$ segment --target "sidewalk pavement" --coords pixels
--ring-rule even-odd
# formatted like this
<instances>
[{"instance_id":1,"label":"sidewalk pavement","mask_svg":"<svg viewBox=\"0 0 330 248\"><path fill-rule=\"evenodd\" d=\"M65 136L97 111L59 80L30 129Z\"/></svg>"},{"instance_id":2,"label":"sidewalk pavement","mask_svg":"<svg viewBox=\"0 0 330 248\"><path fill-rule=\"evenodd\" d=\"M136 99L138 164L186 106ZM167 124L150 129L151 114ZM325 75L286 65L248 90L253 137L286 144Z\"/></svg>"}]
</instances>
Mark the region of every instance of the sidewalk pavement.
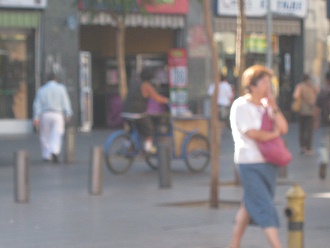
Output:
<instances>
[{"instance_id":1,"label":"sidewalk pavement","mask_svg":"<svg viewBox=\"0 0 330 248\"><path fill-rule=\"evenodd\" d=\"M38 138L36 134L17 137L0 137L0 195L1 199L0 232L0 247L13 248L146 248L225 248L230 238L234 218L242 192L241 188L231 183L234 179L233 160L233 144L230 131L226 129L223 135L220 159L219 209L213 209L208 206L210 191L210 166L204 173L190 173L182 161L172 161L171 188L159 188L158 172L150 170L141 158L137 160L129 172L123 175L114 175L103 167L103 190L101 195L90 195L88 189L89 168L91 149L96 146L102 145L110 131L98 130L90 133L76 132L75 162L69 165L61 163L57 165L41 162ZM286 203L285 194L295 181L306 191L304 238L305 248L326 248L330 246L330 168L326 180L318 179L317 154L309 156L299 154L297 124L290 124L290 132L285 138L294 158L287 171L287 178L279 178L275 201L281 221L280 236L285 248L287 240L287 220L283 213ZM14 153L20 150L27 150L30 159L29 176L30 192L29 203L15 203L14 198ZM262 248L269 247L261 229L255 226L249 226L243 239L242 248ZM320 135L318 130L315 135L315 146L319 143Z\"/></svg>"}]
</instances>

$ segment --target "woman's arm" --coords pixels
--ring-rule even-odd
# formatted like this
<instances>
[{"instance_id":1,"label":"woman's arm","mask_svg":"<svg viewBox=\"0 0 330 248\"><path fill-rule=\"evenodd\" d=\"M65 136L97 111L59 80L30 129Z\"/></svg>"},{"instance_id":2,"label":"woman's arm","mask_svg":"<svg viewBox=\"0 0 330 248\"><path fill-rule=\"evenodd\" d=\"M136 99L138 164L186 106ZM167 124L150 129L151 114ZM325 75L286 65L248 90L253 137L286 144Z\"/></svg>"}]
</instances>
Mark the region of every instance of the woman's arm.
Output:
<instances>
[{"instance_id":1,"label":"woman's arm","mask_svg":"<svg viewBox=\"0 0 330 248\"><path fill-rule=\"evenodd\" d=\"M294 90L293 97L295 99L299 98L301 94L301 84L299 84L301 83L297 84Z\"/></svg>"},{"instance_id":2,"label":"woman's arm","mask_svg":"<svg viewBox=\"0 0 330 248\"><path fill-rule=\"evenodd\" d=\"M152 87L150 83L142 83L141 88L141 92L144 98L150 98L154 100L159 103L164 104L165 104L169 102L169 100L168 98L161 95Z\"/></svg>"},{"instance_id":3,"label":"woman's arm","mask_svg":"<svg viewBox=\"0 0 330 248\"><path fill-rule=\"evenodd\" d=\"M254 141L260 142L270 140L275 138L279 136L280 136L280 134L279 130L275 128L273 131L258 130L252 129L247 131L245 134L246 135L251 139L256 140Z\"/></svg>"}]
</instances>

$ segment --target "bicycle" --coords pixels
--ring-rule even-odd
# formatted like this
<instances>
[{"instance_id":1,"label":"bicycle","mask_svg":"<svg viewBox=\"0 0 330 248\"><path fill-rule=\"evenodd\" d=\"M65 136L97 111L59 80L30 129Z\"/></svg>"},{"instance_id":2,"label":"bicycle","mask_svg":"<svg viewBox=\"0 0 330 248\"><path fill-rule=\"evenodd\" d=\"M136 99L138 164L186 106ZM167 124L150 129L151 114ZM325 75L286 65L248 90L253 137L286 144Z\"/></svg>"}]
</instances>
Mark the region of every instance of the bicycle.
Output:
<instances>
[{"instance_id":1,"label":"bicycle","mask_svg":"<svg viewBox=\"0 0 330 248\"><path fill-rule=\"evenodd\" d=\"M117 174L121 174L127 172L130 168L136 156L143 153L143 139L140 135L137 129L136 121L144 116L143 114L126 114L122 117L130 124L130 129L128 132L124 129L115 131L114 133L110 134L106 141L104 145L104 151L105 159L107 167L112 173Z\"/></svg>"},{"instance_id":2,"label":"bicycle","mask_svg":"<svg viewBox=\"0 0 330 248\"><path fill-rule=\"evenodd\" d=\"M184 161L188 169L193 172L200 172L204 170L208 166L210 158L210 145L208 139L202 134L200 134L198 128L193 130L188 131L184 129L177 127L171 123L170 126L170 132L168 136L171 138L171 147L175 147L179 144L176 144L173 138L173 131L175 130L179 132L184 134L184 137L181 146L179 147L181 152L177 154L174 149L171 149L171 159L180 159ZM151 155L146 158L148 165L154 168L157 168L158 158L156 154L155 155Z\"/></svg>"},{"instance_id":3,"label":"bicycle","mask_svg":"<svg viewBox=\"0 0 330 248\"><path fill-rule=\"evenodd\" d=\"M157 169L158 165L158 158L157 154L149 154L143 152L143 139L139 134L135 122L138 119L144 116L141 114L126 114L124 117L131 125L130 131L120 130L116 131L109 136L106 141L104 147L104 154L107 167L113 174L121 174L127 172L132 165L134 160L138 155L143 154L145 155L145 160L151 169ZM176 127L170 121L169 130L165 136L169 137L171 141L171 147L174 147L173 130L174 129L184 134L184 138L181 145L181 152L179 155L174 152L174 149L171 149L171 159L183 159L186 165L190 171L197 172L203 171L208 165L210 158L210 152L209 154L210 145L208 139L203 135L199 133L197 129L189 131ZM154 141L157 146L162 135L155 135Z\"/></svg>"}]
</instances>

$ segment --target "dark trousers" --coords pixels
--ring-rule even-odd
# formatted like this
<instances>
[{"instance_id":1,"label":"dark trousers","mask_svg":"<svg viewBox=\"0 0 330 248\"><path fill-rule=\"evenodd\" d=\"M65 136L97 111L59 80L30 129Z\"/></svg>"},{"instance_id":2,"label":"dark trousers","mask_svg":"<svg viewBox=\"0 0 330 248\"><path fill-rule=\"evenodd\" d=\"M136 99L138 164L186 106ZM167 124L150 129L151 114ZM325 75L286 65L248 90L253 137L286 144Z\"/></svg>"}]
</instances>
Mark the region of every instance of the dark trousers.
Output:
<instances>
[{"instance_id":1,"label":"dark trousers","mask_svg":"<svg viewBox=\"0 0 330 248\"><path fill-rule=\"evenodd\" d=\"M127 121L127 122L131 128L136 127L140 135L144 138L149 137L153 137L155 131L154 130L154 124L152 119L150 116L146 116L139 119L138 119L134 121Z\"/></svg>"},{"instance_id":2,"label":"dark trousers","mask_svg":"<svg viewBox=\"0 0 330 248\"><path fill-rule=\"evenodd\" d=\"M300 146L302 149L311 150L313 137L314 127L314 117L312 116L308 116L300 115L299 122L300 122L299 135Z\"/></svg>"}]
</instances>

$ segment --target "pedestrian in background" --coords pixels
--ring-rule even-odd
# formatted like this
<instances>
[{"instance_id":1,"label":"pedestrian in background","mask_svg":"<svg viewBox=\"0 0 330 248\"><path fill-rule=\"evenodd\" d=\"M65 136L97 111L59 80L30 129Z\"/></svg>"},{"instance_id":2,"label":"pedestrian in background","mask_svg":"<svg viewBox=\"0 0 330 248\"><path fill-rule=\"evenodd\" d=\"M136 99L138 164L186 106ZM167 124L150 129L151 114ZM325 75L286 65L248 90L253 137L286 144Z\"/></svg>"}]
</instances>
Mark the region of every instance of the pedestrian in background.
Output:
<instances>
[{"instance_id":1,"label":"pedestrian in background","mask_svg":"<svg viewBox=\"0 0 330 248\"><path fill-rule=\"evenodd\" d=\"M51 161L55 163L59 163L59 155L61 151L63 135L65 131L65 123L70 121L72 114L72 109L71 104L66 87L60 83L57 77L54 73L50 73L47 78L49 80L43 86L39 88L33 103L33 111L34 125L39 131L40 138L42 159L45 161Z\"/></svg>"},{"instance_id":2,"label":"pedestrian in background","mask_svg":"<svg viewBox=\"0 0 330 248\"><path fill-rule=\"evenodd\" d=\"M301 98L301 107L299 113L298 111L299 117L299 138L300 150L301 154L312 155L313 151L312 150L312 145L314 130L314 125L316 110L316 98L318 93L318 89L313 83L309 75L305 74L302 81L296 85L293 95L293 98L296 99Z\"/></svg>"},{"instance_id":3,"label":"pedestrian in background","mask_svg":"<svg viewBox=\"0 0 330 248\"><path fill-rule=\"evenodd\" d=\"M240 179L243 189L243 198L239 209L236 215L233 233L229 248L237 248L241 247L241 241L246 228L251 221L262 228L272 248L282 248L278 233L279 221L274 202L276 184L277 168L276 166L265 161L258 147L258 142L270 140L288 132L288 123L277 105L272 91L271 80L273 75L272 71L265 67L260 65L255 65L245 70L242 77L242 86L246 89L247 93L234 101L231 108L230 119L233 137L235 144L234 161L238 166ZM262 117L266 110L274 121L275 130L271 131L261 130Z\"/></svg>"},{"instance_id":4,"label":"pedestrian in background","mask_svg":"<svg viewBox=\"0 0 330 248\"><path fill-rule=\"evenodd\" d=\"M329 163L330 140L330 71L328 71L325 76L325 83L322 87L320 93L319 93L316 101L316 105L318 109L320 120L320 124L322 136L321 145L319 149L319 157L320 159L319 164L320 168L319 173L320 178L323 179L326 177L326 169Z\"/></svg>"},{"instance_id":5,"label":"pedestrian in background","mask_svg":"<svg viewBox=\"0 0 330 248\"><path fill-rule=\"evenodd\" d=\"M221 80L218 87L218 97L217 101L219 112L219 121L225 124L229 122L230 109L233 99L234 95L233 90L231 86L228 82L226 76L220 74L220 78ZM208 95L211 96L214 94L215 86L214 82L209 86L208 91Z\"/></svg>"}]
</instances>

